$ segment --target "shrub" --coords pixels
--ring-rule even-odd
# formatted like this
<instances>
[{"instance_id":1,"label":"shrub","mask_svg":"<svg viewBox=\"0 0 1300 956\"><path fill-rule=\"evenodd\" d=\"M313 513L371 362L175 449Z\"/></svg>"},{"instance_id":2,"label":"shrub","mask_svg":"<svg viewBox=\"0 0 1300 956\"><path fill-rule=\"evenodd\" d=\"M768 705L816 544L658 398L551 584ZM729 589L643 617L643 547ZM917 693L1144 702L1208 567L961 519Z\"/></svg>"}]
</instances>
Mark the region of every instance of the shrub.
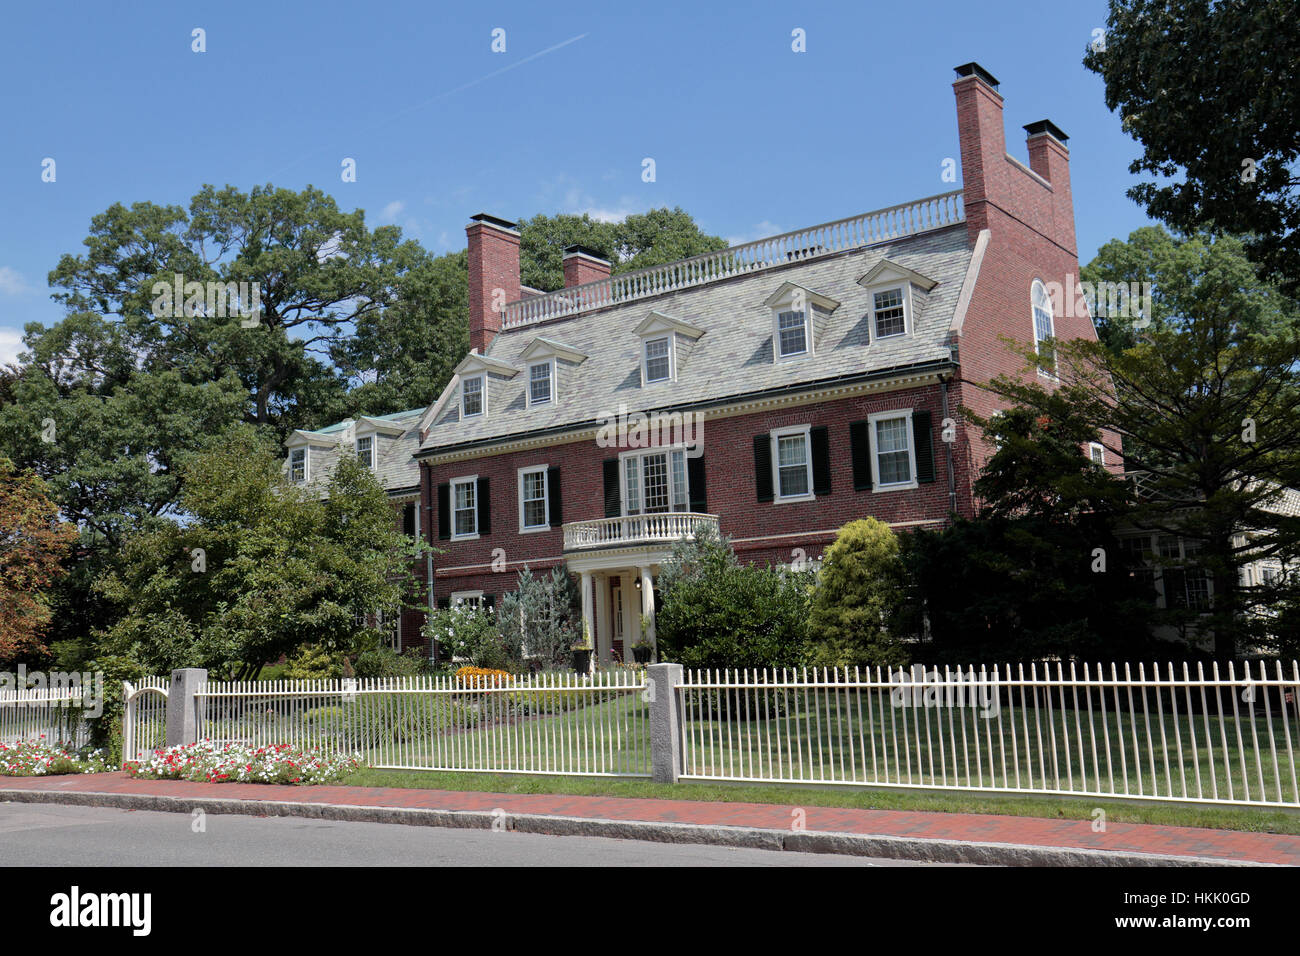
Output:
<instances>
[{"instance_id":1,"label":"shrub","mask_svg":"<svg viewBox=\"0 0 1300 956\"><path fill-rule=\"evenodd\" d=\"M509 654L539 662L542 667L565 666L571 659L571 649L580 638L580 593L565 564L552 569L550 575L535 577L526 567L519 572L516 590L505 595L496 617L498 630Z\"/></svg>"},{"instance_id":2,"label":"shrub","mask_svg":"<svg viewBox=\"0 0 1300 956\"><path fill-rule=\"evenodd\" d=\"M903 570L898 539L887 525L873 517L844 524L826 552L820 569L808 623L808 634L811 646L810 663L820 667L891 666L907 663L908 656L892 631L901 606Z\"/></svg>"},{"instance_id":3,"label":"shrub","mask_svg":"<svg viewBox=\"0 0 1300 956\"><path fill-rule=\"evenodd\" d=\"M419 653L400 653L386 645L370 649L358 654L353 665L355 676L359 678L386 678L419 676L427 671L427 660Z\"/></svg>"},{"instance_id":4,"label":"shrub","mask_svg":"<svg viewBox=\"0 0 1300 956\"><path fill-rule=\"evenodd\" d=\"M339 678L343 673L343 653L328 651L319 645L304 645L293 657L288 660L281 676L286 679L295 680L321 680Z\"/></svg>"},{"instance_id":5,"label":"shrub","mask_svg":"<svg viewBox=\"0 0 1300 956\"><path fill-rule=\"evenodd\" d=\"M458 669L455 673L457 683L468 688L501 686L510 682L511 676L508 672L496 669L467 666Z\"/></svg>"},{"instance_id":6,"label":"shrub","mask_svg":"<svg viewBox=\"0 0 1300 956\"><path fill-rule=\"evenodd\" d=\"M692 668L763 668L796 666L806 659L806 625L811 577L807 572L789 572L740 564L727 541L709 529L698 534L695 540L675 544L671 558L661 569L659 583L663 606L655 617L660 659L673 661Z\"/></svg>"}]
</instances>

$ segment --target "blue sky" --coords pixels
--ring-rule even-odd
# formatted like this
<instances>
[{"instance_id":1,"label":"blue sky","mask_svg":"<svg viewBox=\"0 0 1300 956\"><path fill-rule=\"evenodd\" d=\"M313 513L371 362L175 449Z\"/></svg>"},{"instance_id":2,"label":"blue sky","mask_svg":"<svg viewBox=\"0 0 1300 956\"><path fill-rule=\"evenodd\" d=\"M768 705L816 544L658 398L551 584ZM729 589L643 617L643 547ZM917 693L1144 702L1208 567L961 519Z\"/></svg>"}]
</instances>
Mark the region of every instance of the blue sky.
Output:
<instances>
[{"instance_id":1,"label":"blue sky","mask_svg":"<svg viewBox=\"0 0 1300 956\"><path fill-rule=\"evenodd\" d=\"M0 34L0 97L7 128L0 168L0 362L13 358L24 322L57 322L63 311L49 299L46 277L63 253L80 253L91 217L117 201L185 204L202 184L319 186L347 209L363 208L370 224L394 223L435 253L462 248L467 217L482 210L509 218L564 211L613 218L658 206L682 206L709 232L737 241L757 238L953 189L941 179L944 158L958 156L951 67L976 59L1002 81L1009 152L1025 160L1023 124L1048 117L1069 134L1080 259L1086 263L1101 244L1148 221L1125 194L1137 149L1105 107L1101 80L1079 64L1092 35L1105 21L1105 0L870 3L507 3L183 2L10 4ZM342 159L356 160L356 183L341 182ZM193 29L206 30L206 53L191 51ZM793 29L805 30L807 52L791 51ZM42 160L55 159L56 182L42 182ZM656 160L656 182L641 181L645 157ZM505 30L505 53L492 52L492 30Z\"/></svg>"}]
</instances>

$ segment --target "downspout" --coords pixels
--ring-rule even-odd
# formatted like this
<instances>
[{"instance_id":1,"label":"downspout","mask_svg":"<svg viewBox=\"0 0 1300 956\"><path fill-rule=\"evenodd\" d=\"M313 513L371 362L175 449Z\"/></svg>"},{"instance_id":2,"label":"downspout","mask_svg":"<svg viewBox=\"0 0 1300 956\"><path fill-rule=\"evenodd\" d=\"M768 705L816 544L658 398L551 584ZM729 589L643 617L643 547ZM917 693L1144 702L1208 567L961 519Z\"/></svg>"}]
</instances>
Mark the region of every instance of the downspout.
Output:
<instances>
[{"instance_id":1,"label":"downspout","mask_svg":"<svg viewBox=\"0 0 1300 956\"><path fill-rule=\"evenodd\" d=\"M433 556L431 542L433 531L433 518L430 507L431 496L430 492L431 484L430 470L427 464L422 466L422 484L424 488L425 508L424 521L428 523L428 533L423 540L427 548L426 555L427 608L426 625L432 621L435 607ZM429 647L430 665L437 666L437 643L430 630L428 639Z\"/></svg>"},{"instance_id":2,"label":"downspout","mask_svg":"<svg viewBox=\"0 0 1300 956\"><path fill-rule=\"evenodd\" d=\"M957 501L953 455L953 446L956 441L944 441L946 457L948 485L950 504L950 513L955 515L957 511ZM940 378L941 388L943 421L941 423L941 435L944 428L944 422L949 421L949 404L948 397L950 376L945 375Z\"/></svg>"}]
</instances>

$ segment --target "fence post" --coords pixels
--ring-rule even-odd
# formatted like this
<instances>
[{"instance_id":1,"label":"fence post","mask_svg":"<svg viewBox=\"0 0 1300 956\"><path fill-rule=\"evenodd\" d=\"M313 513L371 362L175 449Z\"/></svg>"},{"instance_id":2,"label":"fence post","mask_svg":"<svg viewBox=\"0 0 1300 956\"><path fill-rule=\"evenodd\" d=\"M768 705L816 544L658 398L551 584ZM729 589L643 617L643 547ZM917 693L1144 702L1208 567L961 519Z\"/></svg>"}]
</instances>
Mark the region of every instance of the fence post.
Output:
<instances>
[{"instance_id":1,"label":"fence post","mask_svg":"<svg viewBox=\"0 0 1300 956\"><path fill-rule=\"evenodd\" d=\"M657 782L677 783L682 765L679 698L677 690L683 679L683 669L680 664L662 663L648 666L648 683L650 710L650 736L652 779Z\"/></svg>"},{"instance_id":2,"label":"fence post","mask_svg":"<svg viewBox=\"0 0 1300 956\"><path fill-rule=\"evenodd\" d=\"M197 689L208 681L207 669L187 668L172 670L168 691L166 717L166 746L171 747L189 744L197 742L199 705L196 695Z\"/></svg>"}]
</instances>

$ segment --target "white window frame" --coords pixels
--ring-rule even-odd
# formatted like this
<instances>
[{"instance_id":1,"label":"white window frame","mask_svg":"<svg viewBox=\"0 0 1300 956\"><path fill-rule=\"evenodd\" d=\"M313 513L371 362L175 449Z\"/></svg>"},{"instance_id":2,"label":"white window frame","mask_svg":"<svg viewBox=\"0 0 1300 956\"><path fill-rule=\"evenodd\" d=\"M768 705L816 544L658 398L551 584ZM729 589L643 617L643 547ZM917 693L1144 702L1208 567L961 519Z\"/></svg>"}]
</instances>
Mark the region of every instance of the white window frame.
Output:
<instances>
[{"instance_id":1,"label":"white window frame","mask_svg":"<svg viewBox=\"0 0 1300 956\"><path fill-rule=\"evenodd\" d=\"M521 467L517 471L519 530L520 534L534 533L549 530L551 518L549 511L549 498L550 494L549 483L548 464ZM526 513L524 493L525 485L525 474L541 473L542 477L542 498L544 509L544 524L526 527L525 520Z\"/></svg>"},{"instance_id":2,"label":"white window frame","mask_svg":"<svg viewBox=\"0 0 1300 956\"><path fill-rule=\"evenodd\" d=\"M675 333L670 331L662 335L647 336L643 339L641 352L642 362L642 380L643 386L670 383L676 381L675 342ZM648 376L648 364L649 360L648 351L650 344L666 340L667 346L668 375L666 378L651 380Z\"/></svg>"},{"instance_id":3,"label":"white window frame","mask_svg":"<svg viewBox=\"0 0 1300 956\"><path fill-rule=\"evenodd\" d=\"M556 363L554 357L544 361L528 363L528 378L525 383L527 403L527 407L541 406L545 405L554 406L558 402L556 384ZM548 367L549 396L545 402L535 402L533 398L532 386L533 382L533 369L542 366Z\"/></svg>"},{"instance_id":4,"label":"white window frame","mask_svg":"<svg viewBox=\"0 0 1300 956\"><path fill-rule=\"evenodd\" d=\"M913 409L897 409L869 414L868 419L871 453L872 487L873 492L885 492L914 489L919 486L917 475L915 439L912 419ZM880 420L894 420L901 418L905 421L905 433L907 437L910 481L882 484L879 472L879 457L881 453L877 425Z\"/></svg>"},{"instance_id":5,"label":"white window frame","mask_svg":"<svg viewBox=\"0 0 1300 956\"><path fill-rule=\"evenodd\" d=\"M1036 354L1041 354L1043 341L1055 341L1055 317L1052 299L1041 279L1035 278L1031 284L1031 329L1035 346ZM1045 303L1045 310L1047 314L1050 326L1050 334L1049 339L1041 339L1039 336L1037 312L1039 308L1039 295L1041 289L1041 301ZM1052 381L1058 381L1055 352L1054 350L1052 367L1051 371L1041 368L1037 369L1039 376Z\"/></svg>"},{"instance_id":6,"label":"white window frame","mask_svg":"<svg viewBox=\"0 0 1300 956\"><path fill-rule=\"evenodd\" d=\"M481 590L472 590L452 592L449 596L449 607L453 608L464 605L468 605L479 610L484 610L483 602L484 592Z\"/></svg>"},{"instance_id":7,"label":"white window frame","mask_svg":"<svg viewBox=\"0 0 1300 956\"><path fill-rule=\"evenodd\" d=\"M641 460L649 455L666 455L669 507L667 512L654 512L649 514L680 513L674 506L674 484L673 453L682 454L681 488L684 494L683 511L690 512L690 487L688 457L689 449L683 445L677 444L634 449L619 454L620 464L619 468L621 517L632 517L646 515L644 469ZM626 479L629 460L637 461L637 494L639 509L635 514L630 513Z\"/></svg>"},{"instance_id":8,"label":"white window frame","mask_svg":"<svg viewBox=\"0 0 1300 956\"><path fill-rule=\"evenodd\" d=\"M774 498L774 503L787 503L813 500L815 496L813 477L813 468L811 444L811 423L803 425L772 429L770 433L770 453ZM806 493L791 495L783 495L781 490L779 448L779 438L801 436L804 440L807 487Z\"/></svg>"},{"instance_id":9,"label":"white window frame","mask_svg":"<svg viewBox=\"0 0 1300 956\"><path fill-rule=\"evenodd\" d=\"M873 286L869 289L871 318L869 335L872 342L905 337L913 332L913 327L911 301L911 283L905 283ZM900 292L903 314L904 327L902 332L882 336L878 334L878 322L876 300L877 295L894 291Z\"/></svg>"},{"instance_id":10,"label":"white window frame","mask_svg":"<svg viewBox=\"0 0 1300 956\"><path fill-rule=\"evenodd\" d=\"M375 435L366 435L356 436L355 441L355 448L358 459L361 459L361 448L363 440L368 442L368 454L365 460L368 469L374 472L376 465L377 454Z\"/></svg>"},{"instance_id":11,"label":"white window frame","mask_svg":"<svg viewBox=\"0 0 1300 956\"><path fill-rule=\"evenodd\" d=\"M1088 446L1088 451L1089 459L1092 463L1104 468L1106 466L1105 451L1104 445L1096 442L1090 442ZM1098 453L1098 457L1093 456L1094 449Z\"/></svg>"},{"instance_id":12,"label":"white window frame","mask_svg":"<svg viewBox=\"0 0 1300 956\"><path fill-rule=\"evenodd\" d=\"M300 485L307 484L310 480L310 455L308 446L302 446L304 447L291 449L289 459L289 479L291 484ZM303 456L303 476L301 480L294 480L293 475L294 465L293 456L300 451Z\"/></svg>"},{"instance_id":13,"label":"white window frame","mask_svg":"<svg viewBox=\"0 0 1300 956\"><path fill-rule=\"evenodd\" d=\"M449 492L450 504L451 540L473 540L479 538L478 517L479 503L477 493L477 475L451 479ZM457 533L457 527L456 516L458 512L456 494L457 485L469 484L473 489L473 499L474 531L470 533Z\"/></svg>"},{"instance_id":14,"label":"white window frame","mask_svg":"<svg viewBox=\"0 0 1300 956\"><path fill-rule=\"evenodd\" d=\"M475 374L462 379L461 386L461 418L475 418L485 416L487 412L487 377L485 373ZM472 413L466 412L466 404L465 385L472 381L478 381L480 390L480 411Z\"/></svg>"},{"instance_id":15,"label":"white window frame","mask_svg":"<svg viewBox=\"0 0 1300 956\"><path fill-rule=\"evenodd\" d=\"M795 304L792 297L783 304L773 307L773 346L774 356L777 361L790 361L805 358L813 354L813 329L812 322L813 304L806 297L803 306L803 325L805 344L804 350L799 352L784 353L781 347L781 314L800 311L794 308Z\"/></svg>"}]
</instances>

